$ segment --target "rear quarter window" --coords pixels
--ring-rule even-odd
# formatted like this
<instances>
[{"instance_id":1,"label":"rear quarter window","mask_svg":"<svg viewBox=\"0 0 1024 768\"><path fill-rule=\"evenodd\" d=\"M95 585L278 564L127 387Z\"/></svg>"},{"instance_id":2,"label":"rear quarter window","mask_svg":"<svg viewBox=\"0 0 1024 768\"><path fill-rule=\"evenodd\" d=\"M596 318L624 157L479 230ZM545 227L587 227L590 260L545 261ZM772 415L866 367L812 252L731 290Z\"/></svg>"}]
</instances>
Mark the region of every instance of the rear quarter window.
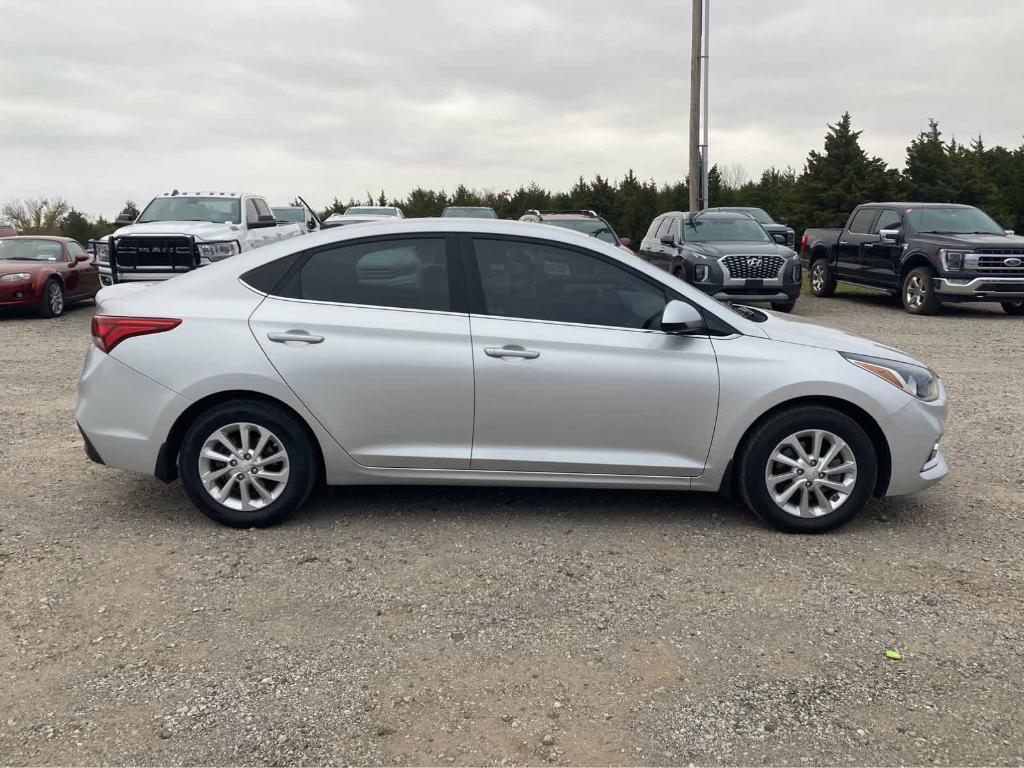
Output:
<instances>
[{"instance_id":1,"label":"rear quarter window","mask_svg":"<svg viewBox=\"0 0 1024 768\"><path fill-rule=\"evenodd\" d=\"M241 278L243 282L260 292L267 294L275 294L289 271L301 254L294 254L270 262L243 274Z\"/></svg>"}]
</instances>

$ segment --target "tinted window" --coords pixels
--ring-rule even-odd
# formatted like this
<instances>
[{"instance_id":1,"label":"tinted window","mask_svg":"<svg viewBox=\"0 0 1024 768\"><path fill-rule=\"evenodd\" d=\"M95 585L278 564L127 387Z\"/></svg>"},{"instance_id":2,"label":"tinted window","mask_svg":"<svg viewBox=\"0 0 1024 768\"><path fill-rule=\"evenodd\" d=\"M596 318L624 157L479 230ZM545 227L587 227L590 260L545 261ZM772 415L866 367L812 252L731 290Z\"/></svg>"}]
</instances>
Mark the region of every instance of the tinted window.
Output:
<instances>
[{"instance_id":1,"label":"tinted window","mask_svg":"<svg viewBox=\"0 0 1024 768\"><path fill-rule=\"evenodd\" d=\"M872 228L872 232L876 233L884 229L899 229L901 226L901 218L899 212L891 209L884 209L881 213L877 221Z\"/></svg>"},{"instance_id":2,"label":"tinted window","mask_svg":"<svg viewBox=\"0 0 1024 768\"><path fill-rule=\"evenodd\" d=\"M658 328L666 301L664 291L627 271L598 257L560 247L526 242L479 238L474 238L475 257L480 276L486 313L498 316L632 328Z\"/></svg>"},{"instance_id":3,"label":"tinted window","mask_svg":"<svg viewBox=\"0 0 1024 768\"><path fill-rule=\"evenodd\" d=\"M869 233L871 230L871 225L878 212L878 209L862 209L856 212L849 226L849 231L855 233Z\"/></svg>"},{"instance_id":4,"label":"tinted window","mask_svg":"<svg viewBox=\"0 0 1024 768\"><path fill-rule=\"evenodd\" d=\"M408 238L342 245L313 253L305 263L277 293L288 297L330 302L443 311L450 311L450 305L446 243L443 238Z\"/></svg>"},{"instance_id":5,"label":"tinted window","mask_svg":"<svg viewBox=\"0 0 1024 768\"><path fill-rule=\"evenodd\" d=\"M299 257L298 253L273 261L249 271L240 278L246 283L262 293L275 294L278 286L284 278L287 272Z\"/></svg>"}]
</instances>

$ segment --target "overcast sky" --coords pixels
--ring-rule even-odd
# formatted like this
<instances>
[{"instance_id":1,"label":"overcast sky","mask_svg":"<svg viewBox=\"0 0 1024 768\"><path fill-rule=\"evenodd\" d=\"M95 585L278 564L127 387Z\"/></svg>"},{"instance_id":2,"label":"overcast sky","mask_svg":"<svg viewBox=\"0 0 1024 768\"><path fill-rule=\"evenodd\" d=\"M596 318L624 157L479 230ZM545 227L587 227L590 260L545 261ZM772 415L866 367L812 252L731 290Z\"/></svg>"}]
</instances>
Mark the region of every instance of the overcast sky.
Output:
<instances>
[{"instance_id":1,"label":"overcast sky","mask_svg":"<svg viewBox=\"0 0 1024 768\"><path fill-rule=\"evenodd\" d=\"M568 189L579 174L619 177L629 168L660 183L686 174L690 3L686 0L338 0L263 3L258 0L50 0L39 2L0 0L0 203L16 197L60 195L87 213L114 216L127 197L141 204L171 188L259 192L282 204L299 192L316 207L383 188L390 196L404 196L414 185L451 190L459 183L498 191L534 181L553 189ZM987 143L1020 146L1024 129L1020 79L1024 69L1024 0L711 0L711 161L743 167L751 177L770 165L802 167L808 149L821 147L825 126L849 109L867 150L901 166L907 141L935 117L948 138L983 135Z\"/></svg>"}]
</instances>

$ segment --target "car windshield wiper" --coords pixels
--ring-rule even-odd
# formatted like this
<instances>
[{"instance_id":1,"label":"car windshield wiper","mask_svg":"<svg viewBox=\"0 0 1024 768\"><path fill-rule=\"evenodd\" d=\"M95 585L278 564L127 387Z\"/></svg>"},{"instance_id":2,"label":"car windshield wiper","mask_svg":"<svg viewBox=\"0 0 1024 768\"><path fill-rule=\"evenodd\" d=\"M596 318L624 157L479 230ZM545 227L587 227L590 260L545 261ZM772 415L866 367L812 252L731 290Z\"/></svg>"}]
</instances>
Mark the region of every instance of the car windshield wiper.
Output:
<instances>
[{"instance_id":1,"label":"car windshield wiper","mask_svg":"<svg viewBox=\"0 0 1024 768\"><path fill-rule=\"evenodd\" d=\"M26 256L12 256L8 257L0 257L7 260L24 260L31 261L38 260L34 257Z\"/></svg>"}]
</instances>

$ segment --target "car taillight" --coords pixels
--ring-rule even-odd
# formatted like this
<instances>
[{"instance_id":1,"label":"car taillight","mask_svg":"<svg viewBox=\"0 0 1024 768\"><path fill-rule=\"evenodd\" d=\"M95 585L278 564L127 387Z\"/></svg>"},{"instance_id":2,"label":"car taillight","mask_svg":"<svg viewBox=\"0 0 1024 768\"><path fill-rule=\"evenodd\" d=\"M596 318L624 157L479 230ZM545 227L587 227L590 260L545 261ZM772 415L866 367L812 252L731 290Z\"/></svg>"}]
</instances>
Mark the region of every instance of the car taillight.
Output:
<instances>
[{"instance_id":1,"label":"car taillight","mask_svg":"<svg viewBox=\"0 0 1024 768\"><path fill-rule=\"evenodd\" d=\"M173 329L182 323L180 319L166 318L126 317L97 315L92 318L92 332L94 343L100 350L109 353L120 343L126 339L136 336L165 332Z\"/></svg>"},{"instance_id":2,"label":"car taillight","mask_svg":"<svg viewBox=\"0 0 1024 768\"><path fill-rule=\"evenodd\" d=\"M801 256L805 255L807 247L809 243L809 239L806 233L802 236L801 243L801 247L800 252Z\"/></svg>"}]
</instances>

